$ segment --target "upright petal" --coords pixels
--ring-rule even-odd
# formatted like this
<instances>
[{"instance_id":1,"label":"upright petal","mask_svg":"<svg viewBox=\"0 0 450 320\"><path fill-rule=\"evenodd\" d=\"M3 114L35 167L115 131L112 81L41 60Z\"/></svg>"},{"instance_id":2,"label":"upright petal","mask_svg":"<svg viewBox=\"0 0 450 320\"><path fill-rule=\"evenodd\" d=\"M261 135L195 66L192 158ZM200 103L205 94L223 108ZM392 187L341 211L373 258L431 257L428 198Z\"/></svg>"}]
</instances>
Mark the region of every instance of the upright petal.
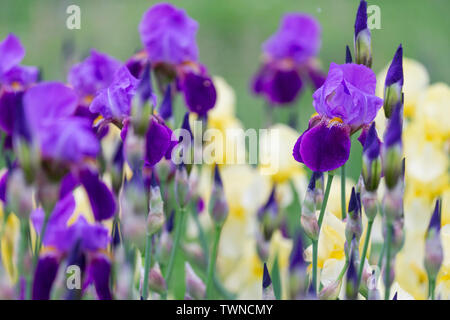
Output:
<instances>
[{"instance_id":1,"label":"upright petal","mask_svg":"<svg viewBox=\"0 0 450 320\"><path fill-rule=\"evenodd\" d=\"M112 294L109 285L110 281L111 267L111 261L105 256L100 254L93 258L90 264L89 270L91 274L92 279L93 279L98 299L103 300L112 300Z\"/></svg>"},{"instance_id":2,"label":"upright petal","mask_svg":"<svg viewBox=\"0 0 450 320\"><path fill-rule=\"evenodd\" d=\"M146 147L145 156L146 160L150 166L152 166L159 162L165 155L170 146L171 142L171 135L164 124L160 124L155 118L151 118L149 128L146 135Z\"/></svg>"},{"instance_id":3,"label":"upright petal","mask_svg":"<svg viewBox=\"0 0 450 320\"><path fill-rule=\"evenodd\" d=\"M11 33L0 43L0 79L3 77L1 76L15 66L18 65L25 55L25 50L20 41L15 35Z\"/></svg>"}]
</instances>

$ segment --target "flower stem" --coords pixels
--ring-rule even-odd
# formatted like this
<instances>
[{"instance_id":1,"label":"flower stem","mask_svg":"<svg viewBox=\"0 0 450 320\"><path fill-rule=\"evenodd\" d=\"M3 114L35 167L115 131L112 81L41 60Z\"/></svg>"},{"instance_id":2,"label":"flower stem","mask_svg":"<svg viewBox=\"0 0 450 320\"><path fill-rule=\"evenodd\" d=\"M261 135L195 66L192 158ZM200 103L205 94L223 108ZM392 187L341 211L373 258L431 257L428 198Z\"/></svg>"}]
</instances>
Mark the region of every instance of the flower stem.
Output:
<instances>
[{"instance_id":1,"label":"flower stem","mask_svg":"<svg viewBox=\"0 0 450 320\"><path fill-rule=\"evenodd\" d=\"M435 300L435 293L436 279L434 278L429 278L429 296L431 300Z\"/></svg>"},{"instance_id":2,"label":"flower stem","mask_svg":"<svg viewBox=\"0 0 450 320\"><path fill-rule=\"evenodd\" d=\"M318 240L313 240L312 243L312 247L313 255L312 260L313 258L312 273L312 284L314 289L316 293L318 292L317 279L317 271L318 251Z\"/></svg>"},{"instance_id":3,"label":"flower stem","mask_svg":"<svg viewBox=\"0 0 450 320\"><path fill-rule=\"evenodd\" d=\"M374 221L373 219L368 221L367 232L365 239L362 253L361 257L361 261L359 266L358 277L357 287L359 288L359 287L361 280L364 267L364 263L365 261L369 243L370 241L371 232Z\"/></svg>"},{"instance_id":4,"label":"flower stem","mask_svg":"<svg viewBox=\"0 0 450 320\"><path fill-rule=\"evenodd\" d=\"M218 246L219 244L222 227L220 226L216 226L215 231L215 235L212 250L209 259L207 274L206 287L206 298L209 299L211 298L212 281L214 273L215 268L215 264L217 257Z\"/></svg>"},{"instance_id":5,"label":"flower stem","mask_svg":"<svg viewBox=\"0 0 450 320\"><path fill-rule=\"evenodd\" d=\"M180 208L179 213L180 217L179 215L178 223L176 223L175 230L175 237L174 239L170 257L167 270L166 273L166 282L168 286L170 282L170 281L173 271L174 264L177 251L183 230L185 222L187 217L186 210L185 208Z\"/></svg>"},{"instance_id":6,"label":"flower stem","mask_svg":"<svg viewBox=\"0 0 450 320\"><path fill-rule=\"evenodd\" d=\"M333 178L334 176L333 174L329 172L324 197L321 208L318 221L319 233L320 235L320 230L323 220L329 196ZM314 240L312 241L313 251L313 257L312 264L313 262L312 271L312 283L317 293L318 289L317 280L317 274L318 252L318 240Z\"/></svg>"},{"instance_id":7,"label":"flower stem","mask_svg":"<svg viewBox=\"0 0 450 320\"><path fill-rule=\"evenodd\" d=\"M150 267L151 263L152 239L152 235L148 234L146 235L145 254L144 275L143 283L142 296L144 300L147 300L148 294L148 283Z\"/></svg>"},{"instance_id":8,"label":"flower stem","mask_svg":"<svg viewBox=\"0 0 450 320\"><path fill-rule=\"evenodd\" d=\"M392 225L388 224L387 230L386 249L386 255L385 276L385 294L384 299L388 300L390 296L390 278L391 248L391 240L393 229Z\"/></svg>"},{"instance_id":9,"label":"flower stem","mask_svg":"<svg viewBox=\"0 0 450 320\"><path fill-rule=\"evenodd\" d=\"M345 163L341 168L341 209L342 219L343 221L346 217L346 176Z\"/></svg>"},{"instance_id":10,"label":"flower stem","mask_svg":"<svg viewBox=\"0 0 450 320\"><path fill-rule=\"evenodd\" d=\"M24 280L25 279L26 286L28 286L27 280L29 275L25 275L24 261L27 254L28 237L29 231L29 227L28 220L26 219L21 219L20 224L21 233L20 234L20 245L19 260L18 267L19 281L17 282L18 286L18 293L20 297L21 295L21 283L20 279L22 276ZM25 291L27 290L25 287Z\"/></svg>"}]
</instances>

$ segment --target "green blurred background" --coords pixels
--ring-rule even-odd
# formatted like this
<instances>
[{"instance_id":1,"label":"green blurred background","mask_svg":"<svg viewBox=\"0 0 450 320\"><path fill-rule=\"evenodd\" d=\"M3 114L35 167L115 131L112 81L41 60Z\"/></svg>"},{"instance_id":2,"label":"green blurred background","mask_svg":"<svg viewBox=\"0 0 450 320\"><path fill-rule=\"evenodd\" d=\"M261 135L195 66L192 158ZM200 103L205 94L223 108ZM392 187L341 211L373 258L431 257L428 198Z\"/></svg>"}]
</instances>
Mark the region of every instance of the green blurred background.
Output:
<instances>
[{"instance_id":1,"label":"green blurred background","mask_svg":"<svg viewBox=\"0 0 450 320\"><path fill-rule=\"evenodd\" d=\"M185 9L200 25L197 39L199 44L201 61L207 65L212 74L223 76L233 87L237 96L237 115L247 127L259 128L264 125L265 106L262 99L252 96L249 91L249 79L258 68L261 43L276 30L283 14L287 12L300 11L314 15L322 24L322 46L319 57L326 71L331 61L343 63L346 43L352 46L354 19L359 0L317 0L313 1L291 0L180 0L170 2ZM137 27L145 10L158 1L140 0L70 0L2 0L0 7L0 39L4 38L11 31L20 37L28 52L23 64L36 65L42 68L44 80L65 80L68 66L86 56L91 47L125 60L141 47ZM450 83L449 63L450 49L449 33L450 27L450 0L385 0L369 1L369 5L376 4L381 8L381 30L372 30L373 58L373 68L377 73L390 61L399 43L403 44L405 56L420 60L430 72L431 82L442 81ZM306 91L294 107L299 109L299 131L305 129L309 117L313 112L311 101L311 91ZM67 30L66 25L66 7L75 3L81 7L81 30ZM355 142L348 172L355 179L360 173L360 146ZM292 113L292 109L275 110L275 119L285 121ZM63 54L64 50L72 52L72 60L68 65Z\"/></svg>"}]
</instances>

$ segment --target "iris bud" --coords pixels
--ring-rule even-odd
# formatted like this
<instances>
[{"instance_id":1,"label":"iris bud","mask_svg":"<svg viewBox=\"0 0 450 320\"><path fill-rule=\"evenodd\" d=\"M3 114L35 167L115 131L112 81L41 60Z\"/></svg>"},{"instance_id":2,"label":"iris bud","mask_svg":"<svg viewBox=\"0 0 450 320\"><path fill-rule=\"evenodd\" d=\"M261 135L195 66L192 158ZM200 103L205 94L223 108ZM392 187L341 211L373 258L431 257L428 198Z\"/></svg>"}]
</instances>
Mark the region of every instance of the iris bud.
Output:
<instances>
[{"instance_id":1,"label":"iris bud","mask_svg":"<svg viewBox=\"0 0 450 320\"><path fill-rule=\"evenodd\" d=\"M150 190L149 213L147 219L147 234L152 235L159 231L163 225L165 221L164 210L164 204L161 195L160 189L158 185L154 182L154 178Z\"/></svg>"},{"instance_id":2,"label":"iris bud","mask_svg":"<svg viewBox=\"0 0 450 320\"><path fill-rule=\"evenodd\" d=\"M362 0L359 5L354 26L355 30L354 37L354 41L356 64L362 64L370 68L372 64L371 34L369 29L367 25L367 1Z\"/></svg>"},{"instance_id":3,"label":"iris bud","mask_svg":"<svg viewBox=\"0 0 450 320\"><path fill-rule=\"evenodd\" d=\"M265 300L275 300L275 297L272 282L266 263L264 263L264 267L262 285L262 299Z\"/></svg>"},{"instance_id":4,"label":"iris bud","mask_svg":"<svg viewBox=\"0 0 450 320\"><path fill-rule=\"evenodd\" d=\"M397 50L392 61L387 73L385 82L384 95L384 103L383 107L386 118L390 118L393 110L397 104L402 103L403 97L402 89L403 85L403 74L402 57L403 55L402 50L402 46L400 45Z\"/></svg>"},{"instance_id":5,"label":"iris bud","mask_svg":"<svg viewBox=\"0 0 450 320\"><path fill-rule=\"evenodd\" d=\"M307 265L304 259L303 254L304 250L302 240L302 235L298 234L296 237L293 249L292 250L289 261L289 295L291 299L303 299L306 293L307 287L308 289L309 280L307 272Z\"/></svg>"},{"instance_id":6,"label":"iris bud","mask_svg":"<svg viewBox=\"0 0 450 320\"><path fill-rule=\"evenodd\" d=\"M339 278L337 281L334 281L328 285L323 287L318 296L319 300L335 300L338 298L341 288L342 282Z\"/></svg>"},{"instance_id":7,"label":"iris bud","mask_svg":"<svg viewBox=\"0 0 450 320\"><path fill-rule=\"evenodd\" d=\"M301 224L306 234L309 238L313 240L318 240L319 230L318 222L316 214L315 189L316 185L316 179L315 174L311 177L302 207L301 220Z\"/></svg>"},{"instance_id":8,"label":"iris bud","mask_svg":"<svg viewBox=\"0 0 450 320\"><path fill-rule=\"evenodd\" d=\"M9 175L7 186L7 199L10 210L16 214L19 218L24 219L28 219L31 212L33 208L33 190L31 186L27 185L23 171L18 169L14 169Z\"/></svg>"},{"instance_id":9,"label":"iris bud","mask_svg":"<svg viewBox=\"0 0 450 320\"><path fill-rule=\"evenodd\" d=\"M354 237L358 243L362 234L361 204L360 194L355 192L355 188L352 188L351 196L348 208L348 216L346 224L345 234L346 236L347 242L350 242Z\"/></svg>"},{"instance_id":10,"label":"iris bud","mask_svg":"<svg viewBox=\"0 0 450 320\"><path fill-rule=\"evenodd\" d=\"M425 247L425 255L424 262L425 268L430 279L436 279L438 273L441 267L443 260L443 249L440 237L441 217L441 213L440 202L441 201L437 200L433 214L431 218L429 226L426 234Z\"/></svg>"},{"instance_id":11,"label":"iris bud","mask_svg":"<svg viewBox=\"0 0 450 320\"><path fill-rule=\"evenodd\" d=\"M187 171L185 166L186 165L182 164L181 165L177 167L175 174L175 194L177 203L179 207L183 208L187 205L190 200L191 196L191 192L189 188L189 184Z\"/></svg>"},{"instance_id":12,"label":"iris bud","mask_svg":"<svg viewBox=\"0 0 450 320\"><path fill-rule=\"evenodd\" d=\"M373 122L367 134L367 137L364 144L363 152L362 171L362 175L364 183L364 188L369 192L377 190L380 180L382 167L381 163L380 150L381 143L377 135L375 127L375 122Z\"/></svg>"},{"instance_id":13,"label":"iris bud","mask_svg":"<svg viewBox=\"0 0 450 320\"><path fill-rule=\"evenodd\" d=\"M355 258L356 252L357 243L355 237L351 242L351 248L350 253L349 266L346 275L346 285L345 289L346 299L349 300L356 300L358 295L358 280L356 260Z\"/></svg>"},{"instance_id":14,"label":"iris bud","mask_svg":"<svg viewBox=\"0 0 450 320\"><path fill-rule=\"evenodd\" d=\"M383 170L385 178L385 182L388 189L391 190L396 186L402 176L403 166L402 130L403 114L403 108L401 104L398 104L395 108L387 126L384 136L384 143L381 149L383 161Z\"/></svg>"},{"instance_id":15,"label":"iris bud","mask_svg":"<svg viewBox=\"0 0 450 320\"><path fill-rule=\"evenodd\" d=\"M221 226L224 222L228 215L229 208L226 200L223 185L217 165L215 165L214 180L209 206L209 211L212 219L216 226Z\"/></svg>"},{"instance_id":16,"label":"iris bud","mask_svg":"<svg viewBox=\"0 0 450 320\"><path fill-rule=\"evenodd\" d=\"M149 286L150 290L159 294L161 294L167 291L167 287L166 282L162 274L160 269L159 264L156 263L154 267L149 271Z\"/></svg>"}]
</instances>

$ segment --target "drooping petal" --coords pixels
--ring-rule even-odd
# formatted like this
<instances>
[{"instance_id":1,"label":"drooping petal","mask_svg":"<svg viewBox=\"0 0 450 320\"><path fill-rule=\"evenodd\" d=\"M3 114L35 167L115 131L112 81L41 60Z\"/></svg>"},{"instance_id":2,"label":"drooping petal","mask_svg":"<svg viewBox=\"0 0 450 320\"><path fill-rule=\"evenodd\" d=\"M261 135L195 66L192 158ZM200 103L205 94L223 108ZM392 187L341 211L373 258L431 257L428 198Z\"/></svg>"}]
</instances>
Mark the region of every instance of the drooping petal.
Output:
<instances>
[{"instance_id":1,"label":"drooping petal","mask_svg":"<svg viewBox=\"0 0 450 320\"><path fill-rule=\"evenodd\" d=\"M264 90L271 101L276 104L285 104L294 101L303 87L303 83L297 71L293 70L286 71L280 70L275 72L268 82L264 83Z\"/></svg>"},{"instance_id":2,"label":"drooping petal","mask_svg":"<svg viewBox=\"0 0 450 320\"><path fill-rule=\"evenodd\" d=\"M110 260L104 255L98 255L91 261L90 265L89 270L94 283L97 295L99 300L112 300L112 294L109 285L110 282L111 264Z\"/></svg>"},{"instance_id":3,"label":"drooping petal","mask_svg":"<svg viewBox=\"0 0 450 320\"><path fill-rule=\"evenodd\" d=\"M53 284L56 277L59 265L59 260L55 253L47 253L39 258L36 269L34 275L34 279L32 291L32 300L49 300Z\"/></svg>"},{"instance_id":4,"label":"drooping petal","mask_svg":"<svg viewBox=\"0 0 450 320\"><path fill-rule=\"evenodd\" d=\"M8 179L9 171L6 171L0 178L0 200L4 202L5 204L6 200L6 195L7 183Z\"/></svg>"},{"instance_id":5,"label":"drooping petal","mask_svg":"<svg viewBox=\"0 0 450 320\"><path fill-rule=\"evenodd\" d=\"M15 120L15 111L18 107L18 105L22 103L23 92L8 91L3 91L0 95L0 129L8 134L12 134Z\"/></svg>"},{"instance_id":6,"label":"drooping petal","mask_svg":"<svg viewBox=\"0 0 450 320\"><path fill-rule=\"evenodd\" d=\"M111 218L115 214L116 210L116 204L114 196L110 190L103 181L101 181L98 174L87 169L80 172L80 180L86 191L89 199L94 216L96 221L100 221Z\"/></svg>"},{"instance_id":7,"label":"drooping petal","mask_svg":"<svg viewBox=\"0 0 450 320\"><path fill-rule=\"evenodd\" d=\"M332 124L330 125L322 121L321 123L307 131L305 133L301 141L300 150L301 158L307 167L314 171L323 172L333 170L343 165L348 160L349 156L351 143L350 138L350 132L349 127L339 124Z\"/></svg>"},{"instance_id":8,"label":"drooping petal","mask_svg":"<svg viewBox=\"0 0 450 320\"><path fill-rule=\"evenodd\" d=\"M210 77L193 73L195 72L190 72L186 74L182 84L182 88L186 104L191 111L201 116L205 116L209 110L213 108L215 104L217 94L213 83Z\"/></svg>"},{"instance_id":9,"label":"drooping petal","mask_svg":"<svg viewBox=\"0 0 450 320\"><path fill-rule=\"evenodd\" d=\"M168 129L164 124L160 124L155 118L151 118L149 128L146 134L146 148L145 157L148 165L153 166L161 160L165 155L170 146L171 140L171 135L169 135Z\"/></svg>"},{"instance_id":10,"label":"drooping petal","mask_svg":"<svg viewBox=\"0 0 450 320\"><path fill-rule=\"evenodd\" d=\"M20 41L15 35L11 33L0 43L0 79L4 73L8 71L15 66L18 65L25 55L25 50Z\"/></svg>"}]
</instances>

